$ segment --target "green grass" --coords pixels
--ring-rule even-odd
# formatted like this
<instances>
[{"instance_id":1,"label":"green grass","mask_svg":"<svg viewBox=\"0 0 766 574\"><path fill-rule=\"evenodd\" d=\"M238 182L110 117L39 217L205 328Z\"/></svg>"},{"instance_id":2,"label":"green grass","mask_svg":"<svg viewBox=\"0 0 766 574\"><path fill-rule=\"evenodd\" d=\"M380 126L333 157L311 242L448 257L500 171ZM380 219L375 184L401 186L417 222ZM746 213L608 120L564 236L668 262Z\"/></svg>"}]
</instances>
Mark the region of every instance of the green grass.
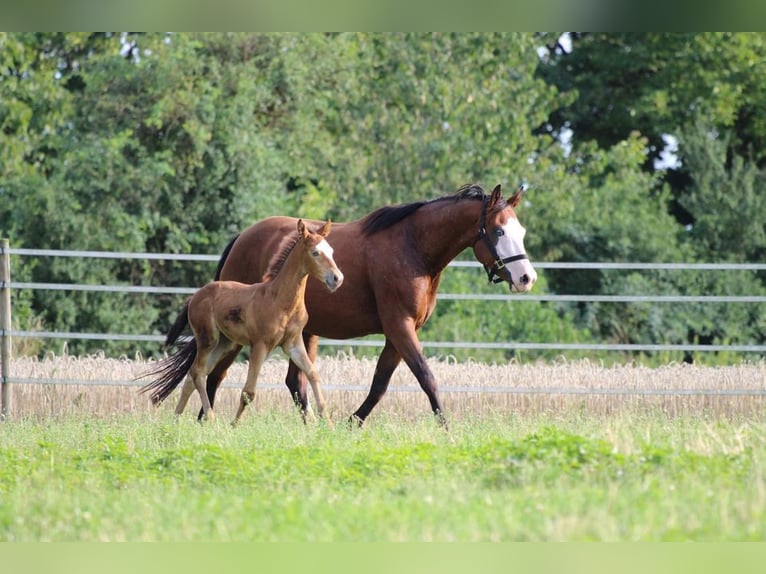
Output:
<instances>
[{"instance_id":1,"label":"green grass","mask_svg":"<svg viewBox=\"0 0 766 574\"><path fill-rule=\"evenodd\" d=\"M235 430L223 422L203 426L162 413L94 419L72 417L49 422L9 421L0 425L0 541L150 540L155 541L504 541L594 540L621 541L711 540L766 540L766 422L750 419L735 421L701 417L669 418L660 415L545 417L490 416L455 420L449 433L442 431L429 416L405 421L379 414L364 429L328 428L320 423L303 427L296 415L262 410L251 415Z\"/></svg>"}]
</instances>

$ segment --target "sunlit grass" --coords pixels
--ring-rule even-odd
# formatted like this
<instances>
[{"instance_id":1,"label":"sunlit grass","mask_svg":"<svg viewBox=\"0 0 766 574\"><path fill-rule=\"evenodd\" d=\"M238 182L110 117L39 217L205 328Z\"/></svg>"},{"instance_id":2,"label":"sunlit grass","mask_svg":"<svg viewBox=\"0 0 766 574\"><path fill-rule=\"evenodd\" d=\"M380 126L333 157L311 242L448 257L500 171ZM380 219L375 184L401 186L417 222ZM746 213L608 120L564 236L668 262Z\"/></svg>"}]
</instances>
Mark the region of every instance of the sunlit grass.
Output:
<instances>
[{"instance_id":1,"label":"sunlit grass","mask_svg":"<svg viewBox=\"0 0 766 574\"><path fill-rule=\"evenodd\" d=\"M764 471L766 460L766 424L762 421L668 418L663 415L561 418L544 415L465 417L446 432L429 419L405 420L384 414L365 429L330 428L320 423L304 426L294 414L266 410L234 429L223 422L203 425L165 413L154 415L121 415L98 419L73 416L63 420L10 422L0 426L0 539L7 540L523 540L758 540L766 536Z\"/></svg>"},{"instance_id":2,"label":"sunlit grass","mask_svg":"<svg viewBox=\"0 0 766 574\"><path fill-rule=\"evenodd\" d=\"M766 420L761 397L627 396L558 396L445 392L450 431L438 427L422 392L390 392L361 429L344 423L365 392L341 387L367 384L375 364L341 357L320 362L320 371L335 390L326 393L333 406L334 429L319 420L304 426L281 385L285 362L271 360L263 376L277 388L259 390L257 402L236 429L228 425L238 390L226 388L215 423L197 424L195 404L180 419L173 416L174 396L157 410L133 387L74 385L14 385L14 415L0 426L0 540L307 541L528 541L571 540L642 541L687 540L766 540ZM551 365L467 365L441 362L432 365L443 385L563 387L568 384L585 388L757 388L762 385L763 365L741 365L723 369L608 367L586 363ZM27 376L52 376L105 381L129 379L147 368L142 361L112 361L97 357L29 362ZM399 368L392 386L412 385L408 371ZM241 377L238 365L229 376Z\"/></svg>"}]
</instances>

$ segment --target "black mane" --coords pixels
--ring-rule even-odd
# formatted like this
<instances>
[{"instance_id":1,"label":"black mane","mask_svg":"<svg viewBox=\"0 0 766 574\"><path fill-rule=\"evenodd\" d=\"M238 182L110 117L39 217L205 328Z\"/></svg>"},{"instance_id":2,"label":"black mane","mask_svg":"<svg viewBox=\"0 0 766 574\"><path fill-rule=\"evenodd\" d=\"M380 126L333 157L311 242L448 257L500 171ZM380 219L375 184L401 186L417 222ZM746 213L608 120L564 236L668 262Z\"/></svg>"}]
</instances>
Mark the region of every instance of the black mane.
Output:
<instances>
[{"instance_id":1,"label":"black mane","mask_svg":"<svg viewBox=\"0 0 766 574\"><path fill-rule=\"evenodd\" d=\"M452 194L446 195L432 200L407 203L394 206L387 206L379 208L368 215L363 222L363 234L367 236L371 235L388 228L409 216L425 205L437 202L448 200L459 201L465 199L478 199L482 200L485 196L483 188L476 184L466 184Z\"/></svg>"}]
</instances>

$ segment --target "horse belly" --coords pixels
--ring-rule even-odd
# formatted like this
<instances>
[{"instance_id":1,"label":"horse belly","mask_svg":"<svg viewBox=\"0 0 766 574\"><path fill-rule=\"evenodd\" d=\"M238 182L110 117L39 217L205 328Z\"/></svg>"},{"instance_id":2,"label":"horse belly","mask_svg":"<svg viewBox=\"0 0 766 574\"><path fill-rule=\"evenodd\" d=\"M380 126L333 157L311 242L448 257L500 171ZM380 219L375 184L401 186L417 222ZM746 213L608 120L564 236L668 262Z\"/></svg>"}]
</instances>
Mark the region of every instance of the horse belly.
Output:
<instances>
[{"instance_id":1,"label":"horse belly","mask_svg":"<svg viewBox=\"0 0 766 574\"><path fill-rule=\"evenodd\" d=\"M318 336L335 339L347 339L383 332L371 292L353 285L353 278L349 279L348 274L342 286L334 293L330 293L317 282L312 280L308 282L305 302L308 313L308 320L305 331Z\"/></svg>"}]
</instances>

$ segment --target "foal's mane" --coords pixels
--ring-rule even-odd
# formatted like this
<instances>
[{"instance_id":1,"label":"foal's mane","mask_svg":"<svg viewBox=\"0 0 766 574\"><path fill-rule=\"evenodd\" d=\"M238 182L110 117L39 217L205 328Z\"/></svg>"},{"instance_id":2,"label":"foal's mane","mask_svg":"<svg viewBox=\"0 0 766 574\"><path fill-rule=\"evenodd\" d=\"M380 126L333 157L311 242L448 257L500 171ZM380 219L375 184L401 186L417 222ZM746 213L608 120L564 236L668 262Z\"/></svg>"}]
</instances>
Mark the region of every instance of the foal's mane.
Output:
<instances>
[{"instance_id":1,"label":"foal's mane","mask_svg":"<svg viewBox=\"0 0 766 574\"><path fill-rule=\"evenodd\" d=\"M285 262L297 244L299 236L296 230L283 238L275 254L270 261L266 272L263 278L263 282L273 280L282 268Z\"/></svg>"},{"instance_id":2,"label":"foal's mane","mask_svg":"<svg viewBox=\"0 0 766 574\"><path fill-rule=\"evenodd\" d=\"M453 193L427 201L419 201L393 206L382 207L369 214L363 221L362 230L366 237L388 228L411 215L425 205L450 200L456 202L467 199L472 200L483 200L486 196L482 187L477 184L466 184ZM507 206L506 200L502 199L496 203L496 208L503 209Z\"/></svg>"}]
</instances>

